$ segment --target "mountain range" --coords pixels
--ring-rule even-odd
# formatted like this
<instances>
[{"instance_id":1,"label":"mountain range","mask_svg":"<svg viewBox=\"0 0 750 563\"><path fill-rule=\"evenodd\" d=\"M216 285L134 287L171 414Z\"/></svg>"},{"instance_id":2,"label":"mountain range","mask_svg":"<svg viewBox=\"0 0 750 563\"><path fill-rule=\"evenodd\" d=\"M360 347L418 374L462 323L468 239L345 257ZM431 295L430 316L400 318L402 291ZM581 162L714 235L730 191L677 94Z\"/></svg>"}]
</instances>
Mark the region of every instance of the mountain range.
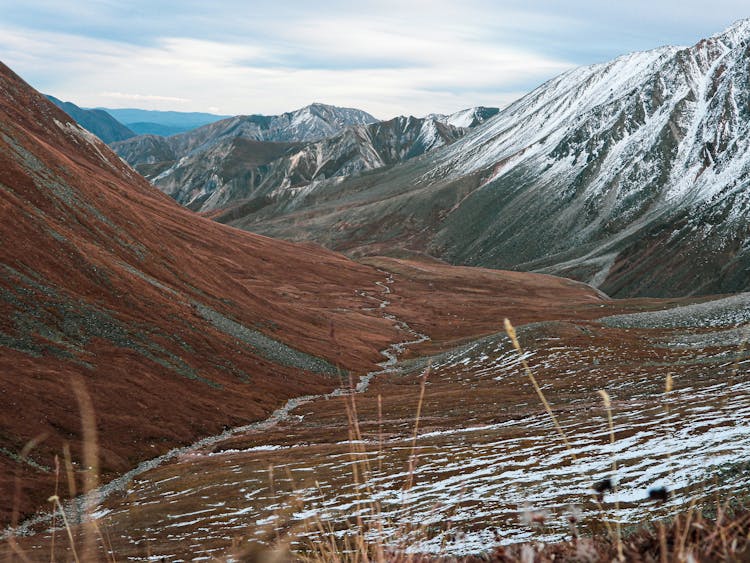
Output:
<instances>
[{"instance_id":1,"label":"mountain range","mask_svg":"<svg viewBox=\"0 0 750 563\"><path fill-rule=\"evenodd\" d=\"M529 496L530 455L553 479L568 454L558 442L553 457L545 458L557 421L548 425L535 386L521 380L520 362L530 357L555 395L555 408L578 439L596 438L597 474L610 475L612 444L601 428L596 394L620 374L615 389L622 413L640 405L642 419L619 419L622 452L644 449L643 468L653 471L652 453L664 459L663 435L648 431L658 410L666 424L677 424L659 403L644 408L643 396L663 397L662 373L679 369L683 400L703 384L710 401L694 404L698 422L673 432L682 461L692 448L711 462L742 462L730 449L738 435L714 430L739 427L746 404L726 401L737 396L745 335L735 325L747 322L747 294L723 299L613 300L592 285L619 296L685 295L750 290L750 19L689 48L666 47L566 72L504 109L472 108L449 116L405 117L379 122L363 111L316 104L278 116L236 116L173 137L139 136L109 146L0 63L0 395L0 496L0 521L4 526L48 506L51 493L70 498L93 478L108 481L151 459L152 464L175 461L187 444L202 447L200 463L187 454L142 485L190 477L152 503L140 504L129 485L121 489L122 514L166 513L153 528L187 553L198 546L176 535L183 526L205 539L207 519L228 516L215 531L226 544L230 531L263 522L256 513L226 503L266 501L277 516L280 505L266 455L277 449L315 479L331 460L341 460L350 479L352 453L346 445L389 441L384 454L400 456L415 448L417 438L445 440L463 450L436 449L418 470L443 472L439 480L424 479L414 490L447 492L456 506L464 504L463 490L491 474L499 478L467 512L487 523L487 513L474 508L508 486L508 473L486 470L515 459L520 499ZM261 455L255 490L224 454ZM377 475L404 508L402 487L387 475L403 476L401 460ZM514 318L529 354L498 331L503 317ZM220 489L226 472L235 486L207 510L206 488ZM196 495L196 507L173 514L164 499ZM679 437L723 434L721 444L692 446ZM149 536L136 538L138 557L152 557ZM93 431L99 437L94 467L85 462ZM374 381L362 409L356 412L353 391L364 391ZM682 477L680 502L693 494L694 482ZM289 424L263 434L309 400ZM483 439L487 457L476 458L476 437ZM125 525L111 534L118 542L133 530ZM354 440L361 415L366 438ZM500 444L512 444L511 455L497 455ZM546 477L533 494L549 494ZM323 489L317 482L304 493L318 496ZM467 459L475 465L459 482ZM60 486L60 463L70 481ZM470 269L441 262L490 266ZM225 441L213 450L206 437ZM731 385L717 393L716 379ZM722 408L735 418L715 418ZM442 506L431 498L424 510ZM588 472L578 484L590 487Z\"/></svg>"},{"instance_id":2,"label":"mountain range","mask_svg":"<svg viewBox=\"0 0 750 563\"><path fill-rule=\"evenodd\" d=\"M453 263L554 273L586 281L614 296L663 296L750 290L750 67L750 19L690 47L667 47L626 55L610 62L573 69L544 84L453 143L418 158L361 176L316 181L304 189L280 190L213 215L217 219L248 230L294 240L314 240L350 254L427 254Z\"/></svg>"},{"instance_id":3,"label":"mountain range","mask_svg":"<svg viewBox=\"0 0 750 563\"><path fill-rule=\"evenodd\" d=\"M454 142L469 129L452 123L475 125L497 112L497 108L474 108L449 116L433 116L425 118L398 117L388 121L376 121L371 115L355 110L315 104L291 113L273 117L239 116L168 138L143 136L112 144L115 151L156 186L182 204L195 210L208 211L272 196L276 191L301 188L322 179L347 176L395 164Z\"/></svg>"},{"instance_id":4,"label":"mountain range","mask_svg":"<svg viewBox=\"0 0 750 563\"><path fill-rule=\"evenodd\" d=\"M169 136L187 131L230 117L225 115L219 115L202 112L188 112L149 110L130 108L101 108L139 135L150 135Z\"/></svg>"}]
</instances>

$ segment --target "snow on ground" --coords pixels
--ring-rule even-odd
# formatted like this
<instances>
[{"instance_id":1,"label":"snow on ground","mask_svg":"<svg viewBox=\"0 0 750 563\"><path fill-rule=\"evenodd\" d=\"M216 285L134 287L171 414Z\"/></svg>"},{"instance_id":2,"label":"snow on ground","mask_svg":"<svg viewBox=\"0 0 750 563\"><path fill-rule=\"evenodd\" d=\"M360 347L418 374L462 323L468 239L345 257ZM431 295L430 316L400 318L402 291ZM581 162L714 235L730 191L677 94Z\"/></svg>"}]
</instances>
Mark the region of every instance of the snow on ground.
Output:
<instances>
[{"instance_id":1,"label":"snow on ground","mask_svg":"<svg viewBox=\"0 0 750 563\"><path fill-rule=\"evenodd\" d=\"M545 413L525 414L493 424L467 424L425 432L417 438L413 488L404 490L412 447L410 434L387 439L382 454L376 440L357 442L373 468L369 480L357 486L352 480L353 458L349 443L336 444L337 450L321 452L319 446L300 443L293 447L300 452L291 462L287 453L272 446L182 460L173 471L192 474L198 486L185 488L182 479L138 480L130 494L135 500L126 510L147 506L162 506L147 527L158 531L169 525L169 541L196 546L196 555L206 555L215 541L234 534L266 533L267 528L318 518L331 523L342 535L356 516L377 518L387 523L384 533L395 541L407 541L414 551L466 553L532 538L561 539L567 532L566 516L573 510L582 512L582 520L604 518L633 523L683 510L690 499L731 493L750 484L750 472L743 468L750 450L750 401L746 380L732 373L730 362L715 367L708 376L677 387L668 397L646 388L639 372L621 375L609 390L615 405L615 444L610 444L604 410L560 411L560 421L570 441L570 449L565 448ZM503 341L468 346L433 363L433 376L445 371L465 383L473 377L493 382L518 373L520 360ZM581 361L568 362L569 371L582 374L591 369L589 349L558 346L550 340L544 360L529 352L526 356L537 370L578 355ZM591 501L591 484L606 477L614 477L618 493L605 496L602 510ZM646 500L650 488L665 486L675 495L660 507ZM544 529L536 529L523 521L523 513L540 509L549 513ZM273 465L275 485L269 485L269 465ZM608 351L599 349L598 356L606 360ZM133 529L133 540L146 531ZM186 508L203 504L207 508L196 510ZM612 461L617 460L618 471L612 472ZM118 517L116 508L108 517ZM334 476L320 481L320 475Z\"/></svg>"}]
</instances>

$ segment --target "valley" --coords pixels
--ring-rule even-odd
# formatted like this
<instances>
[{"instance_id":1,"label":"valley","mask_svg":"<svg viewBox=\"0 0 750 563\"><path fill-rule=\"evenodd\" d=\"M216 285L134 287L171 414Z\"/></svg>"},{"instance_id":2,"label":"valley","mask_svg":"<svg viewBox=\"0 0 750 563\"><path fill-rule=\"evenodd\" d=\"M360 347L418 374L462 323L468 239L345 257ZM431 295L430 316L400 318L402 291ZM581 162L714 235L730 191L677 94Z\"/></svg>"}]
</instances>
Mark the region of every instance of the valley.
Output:
<instances>
[{"instance_id":1,"label":"valley","mask_svg":"<svg viewBox=\"0 0 750 563\"><path fill-rule=\"evenodd\" d=\"M412 160L343 179L329 179L228 204L210 215L218 221L255 232L296 241L314 241L351 256L382 255L402 256L427 255L455 264L551 273L588 282L614 297L659 297L747 291L750 278L748 246L748 146L746 130L750 113L749 76L746 62L750 45L750 23L744 19L723 32L688 47L666 47L625 55L609 62L573 69L543 84L455 142Z\"/></svg>"},{"instance_id":2,"label":"valley","mask_svg":"<svg viewBox=\"0 0 750 563\"><path fill-rule=\"evenodd\" d=\"M598 560L584 549L592 536L611 546L650 523L746 508L750 486L750 198L750 20L687 47L661 47L566 71L502 109L479 106L451 113L379 120L363 110L318 103L274 115L118 110L135 121L131 130L109 114L42 95L0 62L0 499L0 561L262 561L266 558L359 561L383 549L381 561L413 556L425 561L503 559L495 548L532 549L546 562L545 546L575 548L577 560Z\"/></svg>"}]
</instances>

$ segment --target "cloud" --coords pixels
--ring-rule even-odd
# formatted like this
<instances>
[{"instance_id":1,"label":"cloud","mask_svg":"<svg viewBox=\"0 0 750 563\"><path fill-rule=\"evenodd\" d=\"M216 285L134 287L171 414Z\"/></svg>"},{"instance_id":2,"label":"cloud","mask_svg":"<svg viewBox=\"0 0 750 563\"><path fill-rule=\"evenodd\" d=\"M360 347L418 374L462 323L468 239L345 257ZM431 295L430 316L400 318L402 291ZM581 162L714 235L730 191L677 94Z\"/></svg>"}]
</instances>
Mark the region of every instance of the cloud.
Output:
<instances>
[{"instance_id":1,"label":"cloud","mask_svg":"<svg viewBox=\"0 0 750 563\"><path fill-rule=\"evenodd\" d=\"M273 45L257 43L250 38L239 44L184 37L164 37L149 45L137 46L78 35L0 28L0 48L7 53L7 62L42 90L85 106L110 106L118 100L127 100L152 109L167 109L179 102L180 109L202 111L218 105L231 113L279 113L317 101L359 107L385 118L404 113L421 115L432 112L449 112L474 104L497 105L506 103L525 89L571 66L569 62L542 56L513 47L495 46L476 41L463 31L444 28L439 35L434 29L412 34L402 26L362 25L355 20L339 19L327 22L307 22L288 25Z\"/></svg>"},{"instance_id":2,"label":"cloud","mask_svg":"<svg viewBox=\"0 0 750 563\"><path fill-rule=\"evenodd\" d=\"M47 0L12 3L0 24L0 52L3 60L39 89L84 106L110 106L125 101L148 109L209 110L221 106L223 113L280 113L316 101L362 108L384 119L399 114L445 113L473 105L504 105L544 81L579 63L597 62L636 48L651 48L675 39L667 33L669 11L661 3L658 10L647 10L645 0L633 0L642 7L633 16L624 7L591 1L540 0L531 7L521 0L467 0L461 4L447 0L375 0L361 3L331 0L317 2L257 0L250 4L239 0L205 3L196 0L93 0L86 10ZM729 0L717 0L717 11L730 20L704 34L722 29L732 18L727 15L742 8ZM670 3L683 27L705 24Z\"/></svg>"}]
</instances>

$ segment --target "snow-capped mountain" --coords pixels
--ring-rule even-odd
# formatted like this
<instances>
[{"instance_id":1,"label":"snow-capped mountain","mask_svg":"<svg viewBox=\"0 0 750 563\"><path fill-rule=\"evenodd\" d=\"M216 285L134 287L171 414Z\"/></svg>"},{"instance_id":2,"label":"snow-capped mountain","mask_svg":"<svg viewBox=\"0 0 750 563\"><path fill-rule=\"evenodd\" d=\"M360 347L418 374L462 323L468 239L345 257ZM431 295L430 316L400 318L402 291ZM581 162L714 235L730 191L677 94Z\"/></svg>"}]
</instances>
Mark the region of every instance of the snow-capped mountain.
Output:
<instances>
[{"instance_id":1,"label":"snow-capped mountain","mask_svg":"<svg viewBox=\"0 0 750 563\"><path fill-rule=\"evenodd\" d=\"M165 138L154 138L149 135L140 136L121 143L114 144L113 148L132 165L144 163L152 163L167 155L177 159L196 151L206 150L211 145L225 139L241 138L256 141L285 142L303 142L323 139L339 132L346 127L376 122L375 118L362 110L338 107L315 103L295 111L275 116L252 115L248 116L241 115L218 121L184 133Z\"/></svg>"},{"instance_id":2,"label":"snow-capped mountain","mask_svg":"<svg viewBox=\"0 0 750 563\"><path fill-rule=\"evenodd\" d=\"M465 133L467 129L455 127L435 118L398 117L388 121L349 126L330 137L314 142L264 142L258 138L254 129L247 129L242 117L230 120L238 127L222 127L214 137L205 137L206 131L196 131L204 141L193 148L184 141L146 137L112 145L118 153L160 189L182 204L196 210L207 211L229 206L251 198L265 198L274 193L292 188L300 188L322 179L346 176L394 164L420 155L453 142Z\"/></svg>"},{"instance_id":3,"label":"snow-capped mountain","mask_svg":"<svg viewBox=\"0 0 750 563\"><path fill-rule=\"evenodd\" d=\"M498 114L501 109L494 107L477 106L470 108L464 109L448 115L438 114L431 114L428 116L433 118L448 125L459 128L473 128Z\"/></svg>"},{"instance_id":4,"label":"snow-capped mountain","mask_svg":"<svg viewBox=\"0 0 750 563\"><path fill-rule=\"evenodd\" d=\"M615 295L692 294L750 289L750 20L744 20L717 35L686 48L668 47L627 55L610 62L574 69L542 85L452 145L362 180L320 183L305 192L281 194L277 203L241 217L231 216L232 224L278 236L319 240L333 247L358 252L380 252L390 245L436 255L455 263L534 270L562 274L588 281Z\"/></svg>"}]
</instances>

